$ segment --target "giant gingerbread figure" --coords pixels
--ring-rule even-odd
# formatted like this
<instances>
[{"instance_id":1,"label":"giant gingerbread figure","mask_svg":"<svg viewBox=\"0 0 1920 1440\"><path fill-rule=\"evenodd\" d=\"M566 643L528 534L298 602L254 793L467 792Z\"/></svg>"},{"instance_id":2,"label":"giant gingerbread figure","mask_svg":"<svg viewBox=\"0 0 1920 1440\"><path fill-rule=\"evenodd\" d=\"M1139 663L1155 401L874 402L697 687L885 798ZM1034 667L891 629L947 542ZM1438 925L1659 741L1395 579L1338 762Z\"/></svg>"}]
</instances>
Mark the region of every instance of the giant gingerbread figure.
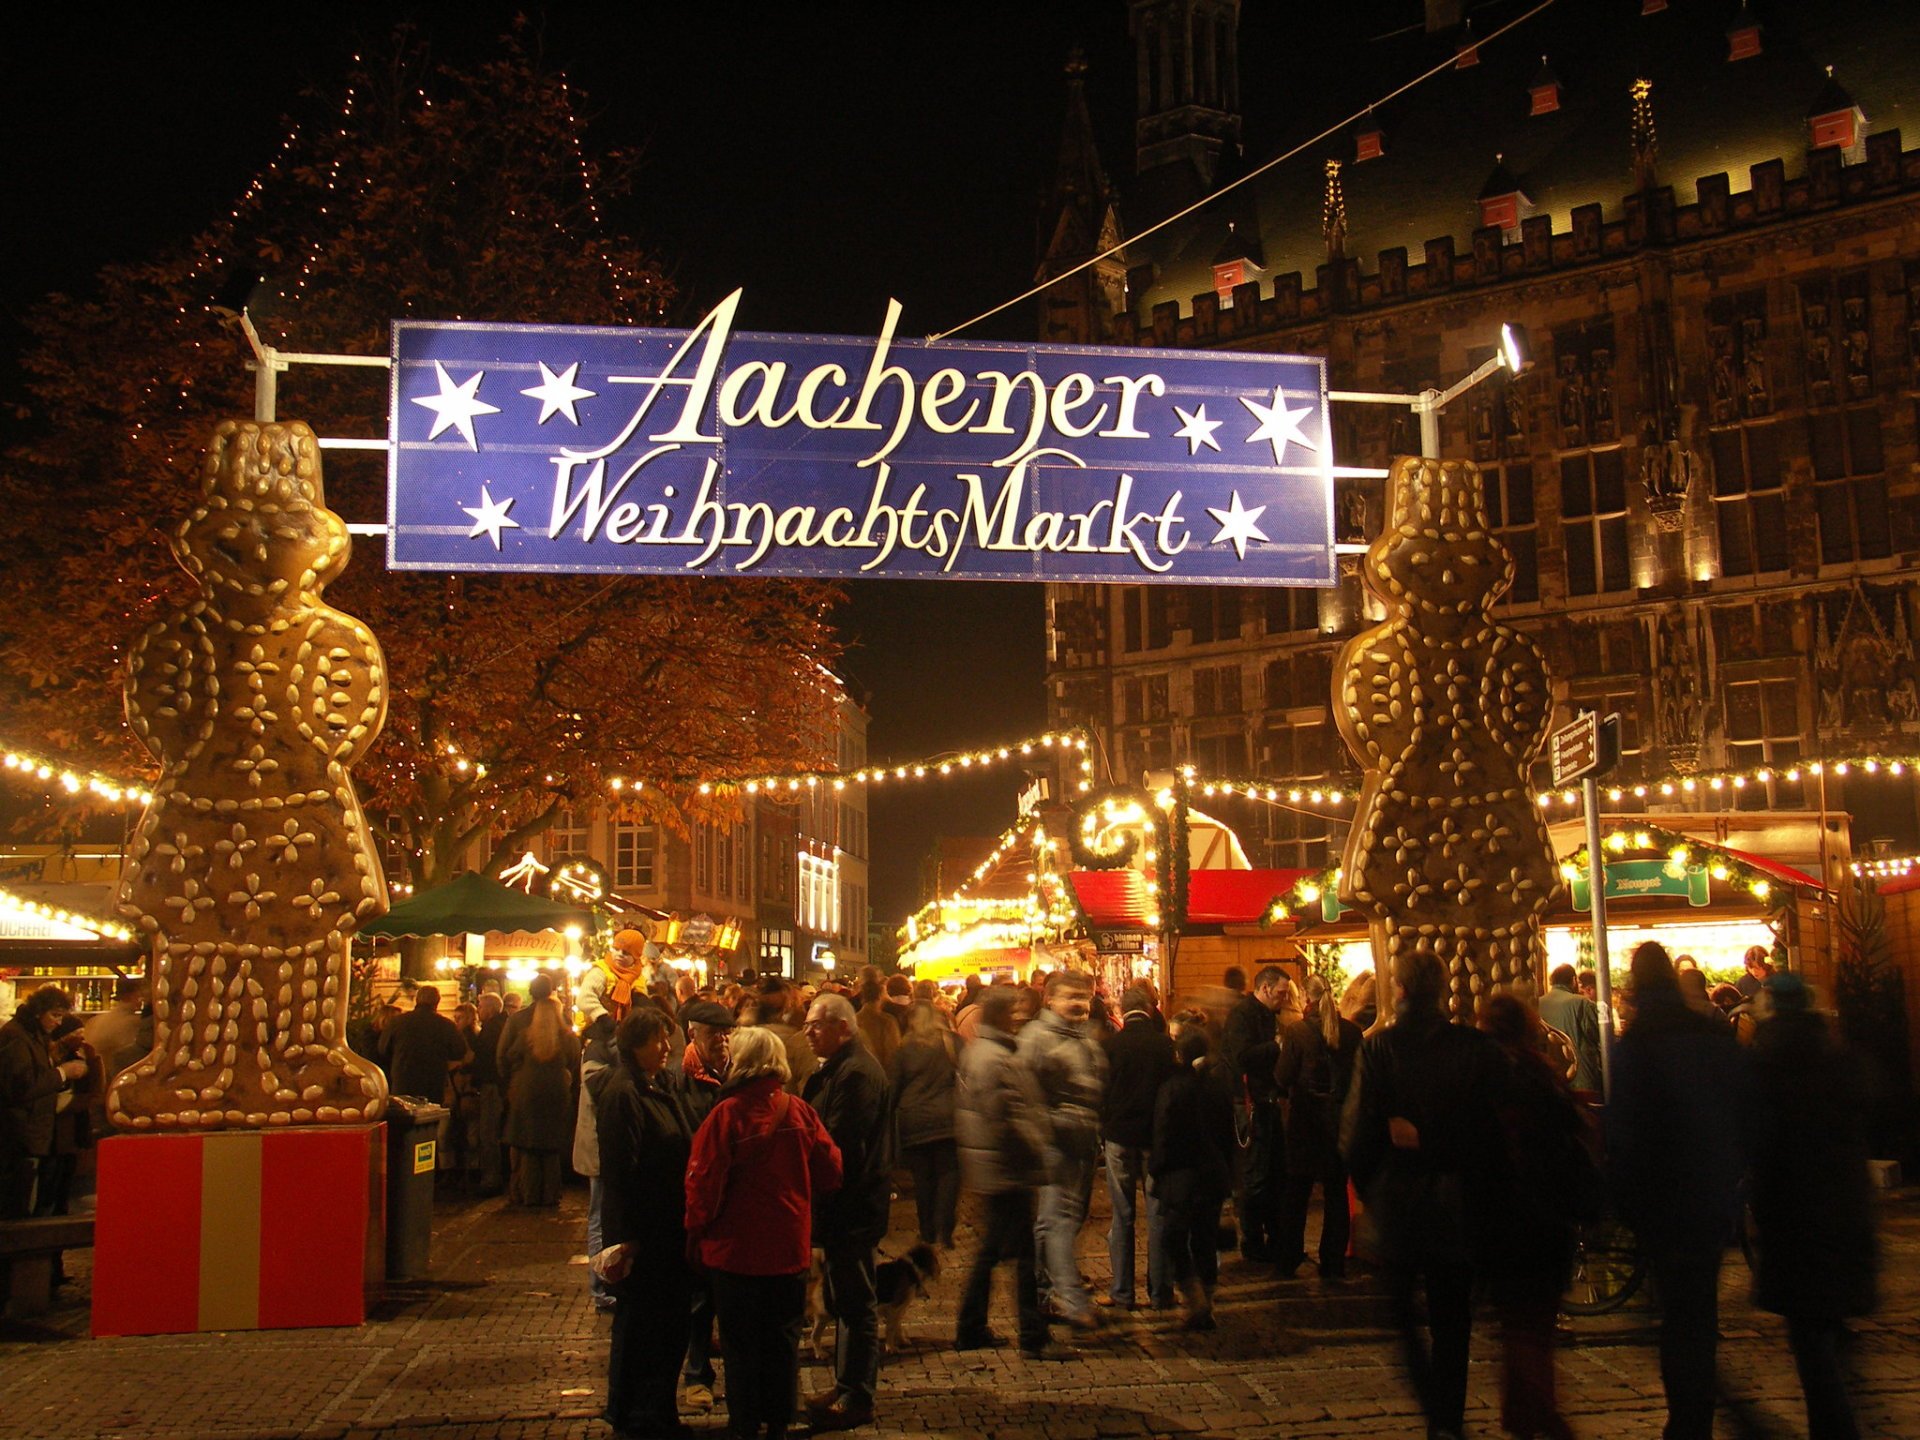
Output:
<instances>
[{"instance_id":1,"label":"giant gingerbread figure","mask_svg":"<svg viewBox=\"0 0 1920 1440\"><path fill-rule=\"evenodd\" d=\"M172 539L175 556L200 585L200 598L141 635L129 658L126 694L128 721L163 769L123 871L118 904L152 946L155 1048L111 1086L108 1109L116 1126L147 1131L359 1122L376 1118L386 1104L383 1076L344 1047L350 936L387 906L384 879L348 772L377 736L386 712L386 676L380 648L367 626L323 603L320 591L347 563L350 539L340 518L325 508L317 440L306 425L228 421L217 428L206 459L202 498Z\"/></svg>"},{"instance_id":2,"label":"giant gingerbread figure","mask_svg":"<svg viewBox=\"0 0 1920 1440\"><path fill-rule=\"evenodd\" d=\"M1454 1018L1471 1022L1478 996L1526 974L1537 981L1544 954L1540 922L1558 884L1549 838L1528 786L1528 768L1544 741L1552 704L1544 661L1531 639L1492 618L1491 607L1513 579L1513 560L1490 531L1478 472L1471 464L1402 457L1391 471L1387 524L1366 555L1365 581L1390 618L1350 640L1339 654L1336 723L1366 773L1342 867L1342 899L1370 919L1376 955L1384 967L1405 952L1432 952L1448 965Z\"/></svg>"}]
</instances>

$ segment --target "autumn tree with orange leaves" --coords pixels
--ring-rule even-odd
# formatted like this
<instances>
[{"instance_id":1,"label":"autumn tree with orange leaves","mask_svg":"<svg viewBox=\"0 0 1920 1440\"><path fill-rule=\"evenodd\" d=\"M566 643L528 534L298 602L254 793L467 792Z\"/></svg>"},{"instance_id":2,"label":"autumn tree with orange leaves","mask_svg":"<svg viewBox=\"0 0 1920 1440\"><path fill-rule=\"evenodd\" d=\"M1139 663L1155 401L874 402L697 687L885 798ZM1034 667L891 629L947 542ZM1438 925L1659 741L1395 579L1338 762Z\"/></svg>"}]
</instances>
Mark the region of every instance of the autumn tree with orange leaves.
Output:
<instances>
[{"instance_id":1,"label":"autumn tree with orange leaves","mask_svg":"<svg viewBox=\"0 0 1920 1440\"><path fill-rule=\"evenodd\" d=\"M393 318L660 324L674 295L657 262L602 220L632 168L628 156L598 157L583 144L579 92L535 61L516 32L481 64L433 64L404 32L379 62L358 59L343 94L315 98L232 212L167 256L105 269L90 297L51 296L30 318L28 438L9 452L0 488L10 558L0 577L0 708L7 738L90 768L131 775L147 764L121 718L121 659L135 635L192 592L166 537L197 492L198 457L218 420L254 413L237 311L244 306L268 344L291 351L384 355ZM616 778L720 777L830 761L833 587L811 582L697 578L447 577L387 572L376 546L364 545L327 597L374 628L389 660L391 702L386 728L359 776L368 813L400 842L406 879L425 887L448 877L477 844L481 859L518 850L568 808L606 803ZM386 432L384 371L301 368L281 377L278 413L332 437L376 437ZM378 520L385 509L383 456L330 450L325 463L328 504L350 521ZM622 813L680 825L698 794L661 783L619 789Z\"/></svg>"}]
</instances>

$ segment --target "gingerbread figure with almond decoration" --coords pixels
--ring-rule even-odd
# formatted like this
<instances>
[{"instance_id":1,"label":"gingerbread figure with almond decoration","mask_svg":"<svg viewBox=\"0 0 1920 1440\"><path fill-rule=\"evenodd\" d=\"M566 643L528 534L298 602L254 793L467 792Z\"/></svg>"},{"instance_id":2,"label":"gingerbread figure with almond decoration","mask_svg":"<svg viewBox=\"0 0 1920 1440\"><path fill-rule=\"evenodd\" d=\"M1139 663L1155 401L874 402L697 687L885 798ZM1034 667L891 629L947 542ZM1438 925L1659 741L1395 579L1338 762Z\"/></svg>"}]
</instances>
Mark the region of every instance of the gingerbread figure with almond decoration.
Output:
<instances>
[{"instance_id":1,"label":"gingerbread figure with almond decoration","mask_svg":"<svg viewBox=\"0 0 1920 1440\"><path fill-rule=\"evenodd\" d=\"M1366 554L1365 581L1390 617L1350 640L1339 654L1337 726L1366 773L1340 876L1343 900L1370 918L1377 960L1385 974L1403 952L1434 953L1448 966L1453 1018L1471 1023L1480 996L1528 975L1538 984L1545 954L1540 922L1559 884L1547 830L1528 788L1528 769L1544 742L1553 703L1543 658L1531 639L1492 618L1491 607L1513 581L1513 560L1491 532L1477 468L1467 463L1401 457L1390 475L1389 520Z\"/></svg>"},{"instance_id":2,"label":"gingerbread figure with almond decoration","mask_svg":"<svg viewBox=\"0 0 1920 1440\"><path fill-rule=\"evenodd\" d=\"M344 1047L350 936L388 905L384 878L349 774L385 721L387 676L378 642L365 624L325 604L320 592L346 565L351 547L345 524L325 507L318 442L305 424L228 421L218 426L206 458L202 499L173 536L173 553L199 584L201 597L142 634L130 654L125 696L129 723L163 768L122 872L118 906L152 946L155 1047L113 1082L108 1107L115 1125L138 1131L273 1127L373 1121L386 1105L385 1077Z\"/></svg>"}]
</instances>

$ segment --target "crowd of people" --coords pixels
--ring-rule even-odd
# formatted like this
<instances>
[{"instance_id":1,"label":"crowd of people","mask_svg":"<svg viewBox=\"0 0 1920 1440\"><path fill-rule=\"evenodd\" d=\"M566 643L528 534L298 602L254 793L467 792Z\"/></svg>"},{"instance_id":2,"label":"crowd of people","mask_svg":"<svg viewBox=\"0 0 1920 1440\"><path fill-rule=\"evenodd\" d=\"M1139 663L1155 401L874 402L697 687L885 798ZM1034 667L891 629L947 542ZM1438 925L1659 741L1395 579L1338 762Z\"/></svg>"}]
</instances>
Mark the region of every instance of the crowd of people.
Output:
<instances>
[{"instance_id":1,"label":"crowd of people","mask_svg":"<svg viewBox=\"0 0 1920 1440\"><path fill-rule=\"evenodd\" d=\"M1025 985L970 982L957 994L868 970L852 986L744 976L712 985L650 966L645 934L628 929L573 994L577 1030L544 975L520 998L487 988L447 1016L427 984L355 1027L351 1042L385 1067L392 1093L448 1103L446 1150L453 1173L524 1206L556 1206L568 1167L590 1181L586 1244L594 1305L612 1315L606 1419L625 1436L681 1435L681 1414L711 1412L722 1373L731 1433L780 1437L803 1415L816 1433L870 1423L878 1400L882 1309L897 1312L954 1248L962 1190L976 1198L952 1345L1050 1354L1055 1329L1093 1333L1141 1303L1187 1330L1213 1330L1222 1250L1283 1279L1345 1285L1357 1256L1381 1273L1430 1440L1462 1435L1475 1295L1495 1316L1503 1361L1502 1426L1515 1437L1571 1436L1556 1397L1553 1329L1581 1226L1611 1208L1639 1238L1661 1307L1660 1363L1674 1440L1712 1434L1720 1261L1744 1205L1752 1220L1758 1303L1785 1316L1814 1440L1856 1435L1841 1356L1845 1321L1874 1305L1877 1257L1858 1075L1800 978L1751 951L1741 983L1719 996L1654 942L1635 950L1616 1035L1572 967L1557 968L1537 1002L1524 985L1479 998L1474 1026L1450 1023L1454 980L1438 956L1412 952L1344 990L1269 964L1174 1012L1144 980L1109 998L1087 974L1063 968ZM0 1218L62 1213L87 1094L151 1043L143 986L127 981L111 1009L82 1025L63 991L40 987L0 1030ZM1109 1198L1107 1286L1088 1287L1075 1256L1100 1174ZM911 1262L881 1263L898 1169L911 1179L917 1244ZM798 1394L800 1345L811 1313L818 1342L832 1325L832 1385ZM1012 1341L990 1324L995 1272L1014 1268ZM1603 1128L1594 1101L1610 1068Z\"/></svg>"}]
</instances>

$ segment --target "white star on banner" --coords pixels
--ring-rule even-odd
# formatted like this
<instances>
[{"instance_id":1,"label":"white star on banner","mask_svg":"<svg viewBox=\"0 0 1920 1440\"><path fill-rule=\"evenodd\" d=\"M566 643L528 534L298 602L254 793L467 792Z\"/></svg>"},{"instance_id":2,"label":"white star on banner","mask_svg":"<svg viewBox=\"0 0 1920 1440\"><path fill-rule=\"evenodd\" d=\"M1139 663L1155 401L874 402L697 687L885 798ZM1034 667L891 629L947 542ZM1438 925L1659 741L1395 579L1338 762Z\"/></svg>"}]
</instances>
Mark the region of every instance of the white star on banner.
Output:
<instances>
[{"instance_id":1,"label":"white star on banner","mask_svg":"<svg viewBox=\"0 0 1920 1440\"><path fill-rule=\"evenodd\" d=\"M472 421L478 415L499 413L499 409L478 399L478 388L485 371L478 371L466 381L456 385L440 361L433 362L440 389L436 395L412 397L412 402L434 411L436 417L427 439L435 439L448 427L457 428L471 449L478 449Z\"/></svg>"},{"instance_id":2,"label":"white star on banner","mask_svg":"<svg viewBox=\"0 0 1920 1440\"><path fill-rule=\"evenodd\" d=\"M1310 450L1319 448L1301 432L1300 422L1313 413L1312 405L1304 405L1297 410L1288 408L1280 386L1276 386L1272 405L1263 404L1243 396L1240 401L1261 423L1245 442L1251 444L1264 440L1271 442L1276 466L1282 463L1286 444L1292 442Z\"/></svg>"},{"instance_id":3,"label":"white star on banner","mask_svg":"<svg viewBox=\"0 0 1920 1440\"><path fill-rule=\"evenodd\" d=\"M1234 547L1241 562L1246 559L1246 545L1251 540L1268 541L1266 534L1258 527L1257 522L1267 506L1263 505L1247 509L1243 505L1237 490L1231 493L1230 507L1226 509L1207 507L1208 512L1221 526L1212 543L1230 542Z\"/></svg>"},{"instance_id":4,"label":"white star on banner","mask_svg":"<svg viewBox=\"0 0 1920 1440\"><path fill-rule=\"evenodd\" d=\"M1191 457L1203 445L1217 452L1221 448L1214 434L1225 422L1206 418L1206 407L1202 404L1191 414L1177 405L1173 407L1184 423L1174 434L1173 438L1186 440L1189 444Z\"/></svg>"},{"instance_id":5,"label":"white star on banner","mask_svg":"<svg viewBox=\"0 0 1920 1440\"><path fill-rule=\"evenodd\" d=\"M539 385L522 390L520 394L541 401L541 410L538 423L542 425L555 414L564 413L569 421L577 426L579 421L576 411L576 403L597 393L577 386L575 382L581 363L576 362L560 373L553 372L544 362L540 362L541 381Z\"/></svg>"},{"instance_id":6,"label":"white star on banner","mask_svg":"<svg viewBox=\"0 0 1920 1440\"><path fill-rule=\"evenodd\" d=\"M516 497L509 497L499 502L493 501L487 486L483 482L482 503L479 507L460 507L476 522L466 538L474 538L484 535L491 539L496 551L502 550L502 530L508 528L522 528L518 522L511 519L508 513Z\"/></svg>"}]
</instances>

